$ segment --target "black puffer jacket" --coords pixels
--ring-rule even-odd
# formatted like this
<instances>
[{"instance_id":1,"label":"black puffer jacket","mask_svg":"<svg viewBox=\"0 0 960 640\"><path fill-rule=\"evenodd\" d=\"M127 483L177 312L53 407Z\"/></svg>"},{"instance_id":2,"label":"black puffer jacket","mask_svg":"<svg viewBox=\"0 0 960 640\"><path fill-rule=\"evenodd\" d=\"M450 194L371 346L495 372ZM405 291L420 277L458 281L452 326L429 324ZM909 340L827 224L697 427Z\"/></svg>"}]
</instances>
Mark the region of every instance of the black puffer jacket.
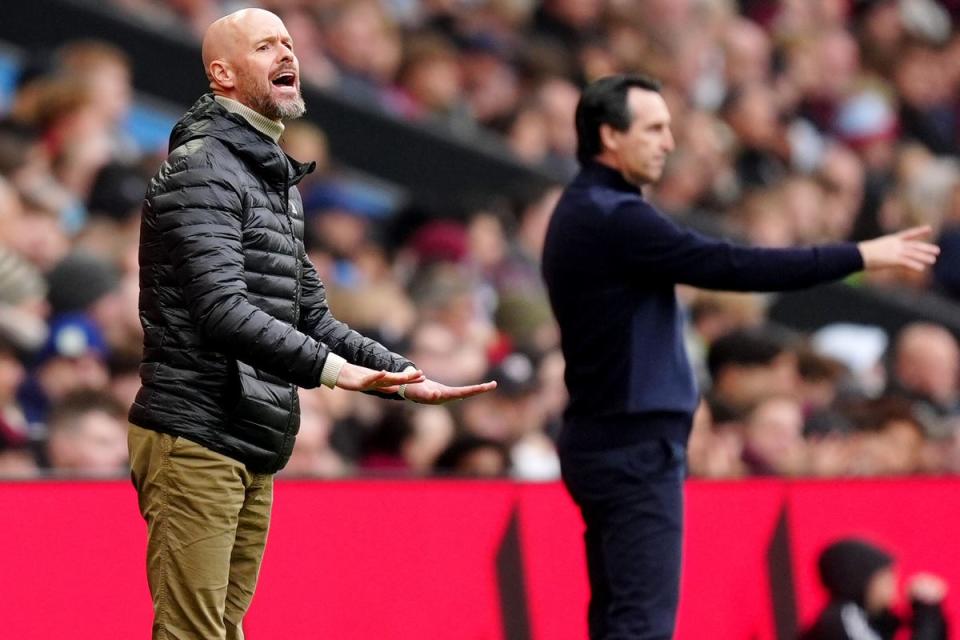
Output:
<instances>
[{"instance_id":1,"label":"black puffer jacket","mask_svg":"<svg viewBox=\"0 0 960 640\"><path fill-rule=\"evenodd\" d=\"M304 251L302 202L295 184L314 168L289 159L277 144L251 127L241 116L227 112L211 95L205 95L188 111L172 131L169 156L149 185L142 213L140 248L140 318L145 332L140 390L129 414L132 424L187 438L244 463L252 472L269 473L281 469L288 460L299 425L296 385L316 388L329 351L336 353L348 361L375 369L402 370L412 363L350 329L330 314L323 285Z\"/></svg>"}]
</instances>

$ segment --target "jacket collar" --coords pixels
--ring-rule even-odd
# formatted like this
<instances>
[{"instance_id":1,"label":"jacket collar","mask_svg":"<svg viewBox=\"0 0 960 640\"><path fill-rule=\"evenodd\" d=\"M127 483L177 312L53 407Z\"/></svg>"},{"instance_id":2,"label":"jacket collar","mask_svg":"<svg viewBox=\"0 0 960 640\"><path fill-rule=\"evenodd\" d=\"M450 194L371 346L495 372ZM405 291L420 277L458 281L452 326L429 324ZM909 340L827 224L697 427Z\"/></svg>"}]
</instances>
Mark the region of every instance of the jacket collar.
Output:
<instances>
[{"instance_id":1,"label":"jacket collar","mask_svg":"<svg viewBox=\"0 0 960 640\"><path fill-rule=\"evenodd\" d=\"M627 181L619 171L597 161L591 160L583 165L574 182L580 184L606 186L620 191L624 191L638 194L642 197L642 192L640 188Z\"/></svg>"},{"instance_id":2,"label":"jacket collar","mask_svg":"<svg viewBox=\"0 0 960 640\"><path fill-rule=\"evenodd\" d=\"M187 112L174 127L170 140L170 151L193 139L211 136L223 143L250 167L250 171L277 187L296 184L307 174L314 170L315 162L301 163L287 156L273 139L258 130L239 114L230 112L214 99L213 94L204 94Z\"/></svg>"},{"instance_id":3,"label":"jacket collar","mask_svg":"<svg viewBox=\"0 0 960 640\"><path fill-rule=\"evenodd\" d=\"M215 95L214 100L228 111L240 115L252 126L260 132L271 138L274 142L278 142L284 131L284 126L282 122L271 120L265 116L238 101L222 96Z\"/></svg>"}]
</instances>

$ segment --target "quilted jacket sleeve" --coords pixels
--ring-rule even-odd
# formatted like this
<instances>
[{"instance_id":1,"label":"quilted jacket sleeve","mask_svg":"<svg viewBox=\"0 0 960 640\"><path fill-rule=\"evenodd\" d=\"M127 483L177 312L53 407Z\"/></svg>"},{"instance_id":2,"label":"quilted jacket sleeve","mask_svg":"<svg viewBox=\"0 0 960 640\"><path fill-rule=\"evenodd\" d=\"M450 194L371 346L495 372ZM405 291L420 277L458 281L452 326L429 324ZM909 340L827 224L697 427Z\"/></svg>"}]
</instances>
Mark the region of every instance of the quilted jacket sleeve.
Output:
<instances>
[{"instance_id":1,"label":"quilted jacket sleeve","mask_svg":"<svg viewBox=\"0 0 960 640\"><path fill-rule=\"evenodd\" d=\"M150 202L165 249L168 253L188 309L201 334L217 349L254 367L303 387L317 387L328 350L325 345L248 302L242 248L242 199L229 178L231 172L221 157L215 157L205 148L171 159L168 172L150 197Z\"/></svg>"},{"instance_id":2,"label":"quilted jacket sleeve","mask_svg":"<svg viewBox=\"0 0 960 640\"><path fill-rule=\"evenodd\" d=\"M351 329L332 315L326 300L325 288L314 267L305 255L303 259L300 329L309 335L325 344L335 353L351 363L378 370L400 371L414 364L405 358L388 350L381 344Z\"/></svg>"}]
</instances>

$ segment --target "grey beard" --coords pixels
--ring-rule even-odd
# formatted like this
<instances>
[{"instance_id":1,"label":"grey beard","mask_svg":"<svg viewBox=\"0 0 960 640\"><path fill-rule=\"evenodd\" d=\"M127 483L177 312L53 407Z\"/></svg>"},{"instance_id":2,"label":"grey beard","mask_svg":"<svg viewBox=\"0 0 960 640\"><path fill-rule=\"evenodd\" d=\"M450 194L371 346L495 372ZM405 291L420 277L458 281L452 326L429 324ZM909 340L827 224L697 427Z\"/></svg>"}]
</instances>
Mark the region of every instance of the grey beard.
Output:
<instances>
[{"instance_id":1,"label":"grey beard","mask_svg":"<svg viewBox=\"0 0 960 640\"><path fill-rule=\"evenodd\" d=\"M274 104L277 119L284 120L295 119L299 118L305 114L306 110L305 104L302 96L298 94L297 99L281 104Z\"/></svg>"},{"instance_id":2,"label":"grey beard","mask_svg":"<svg viewBox=\"0 0 960 640\"><path fill-rule=\"evenodd\" d=\"M299 118L304 115L306 108L302 96L298 94L296 99L281 103L272 101L268 96L260 96L252 97L250 106L257 112L270 119L279 121Z\"/></svg>"}]
</instances>

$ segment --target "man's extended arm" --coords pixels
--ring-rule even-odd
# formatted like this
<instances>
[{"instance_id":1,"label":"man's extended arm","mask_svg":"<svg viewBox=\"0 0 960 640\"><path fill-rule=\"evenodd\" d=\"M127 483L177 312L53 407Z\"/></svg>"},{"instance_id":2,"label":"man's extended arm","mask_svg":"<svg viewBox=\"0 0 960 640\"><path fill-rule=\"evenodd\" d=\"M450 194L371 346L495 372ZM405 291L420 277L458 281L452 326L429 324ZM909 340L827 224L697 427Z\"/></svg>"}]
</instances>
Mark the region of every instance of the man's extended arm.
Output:
<instances>
[{"instance_id":1,"label":"man's extended arm","mask_svg":"<svg viewBox=\"0 0 960 640\"><path fill-rule=\"evenodd\" d=\"M400 371L414 366L411 361L390 351L378 342L362 335L334 317L330 310L326 299L325 288L309 258L305 256L302 260L301 295L301 316L299 326L301 331L326 345L332 352L352 363L372 369L381 369L391 371Z\"/></svg>"},{"instance_id":2,"label":"man's extended arm","mask_svg":"<svg viewBox=\"0 0 960 640\"><path fill-rule=\"evenodd\" d=\"M862 243L840 243L807 247L772 248L743 246L707 237L693 231L679 227L648 204L629 203L621 206L611 214L607 224L608 237L614 256L627 269L652 282L683 283L704 288L749 291L777 291L803 288L840 278L864 268L902 267L917 268L932 264L937 252L936 246L918 240L930 229L914 229Z\"/></svg>"},{"instance_id":3,"label":"man's extended arm","mask_svg":"<svg viewBox=\"0 0 960 640\"><path fill-rule=\"evenodd\" d=\"M345 358L347 362L372 369L385 369L391 371L410 371L415 368L411 361L390 351L375 341L363 336L335 318L330 312L326 299L324 286L310 261L305 256L303 263L301 310L301 329L325 344L338 356ZM377 389L381 392L399 393L405 398L418 403L437 404L468 397L494 389L497 385L493 382L459 387L451 387L422 377L408 381L401 386L391 386ZM353 374L348 364L341 371L341 376ZM345 380L340 380L337 386L344 386Z\"/></svg>"},{"instance_id":4,"label":"man's extended arm","mask_svg":"<svg viewBox=\"0 0 960 640\"><path fill-rule=\"evenodd\" d=\"M216 168L202 152L172 160L170 172L165 181L166 191L150 194L150 203L164 248L169 253L176 277L181 286L189 313L202 335L217 349L254 367L304 387L317 387L329 352L327 346L250 303L247 296L241 231L242 201L222 168ZM360 380L358 384L368 383L375 387L408 382L400 377L381 376Z\"/></svg>"}]
</instances>

